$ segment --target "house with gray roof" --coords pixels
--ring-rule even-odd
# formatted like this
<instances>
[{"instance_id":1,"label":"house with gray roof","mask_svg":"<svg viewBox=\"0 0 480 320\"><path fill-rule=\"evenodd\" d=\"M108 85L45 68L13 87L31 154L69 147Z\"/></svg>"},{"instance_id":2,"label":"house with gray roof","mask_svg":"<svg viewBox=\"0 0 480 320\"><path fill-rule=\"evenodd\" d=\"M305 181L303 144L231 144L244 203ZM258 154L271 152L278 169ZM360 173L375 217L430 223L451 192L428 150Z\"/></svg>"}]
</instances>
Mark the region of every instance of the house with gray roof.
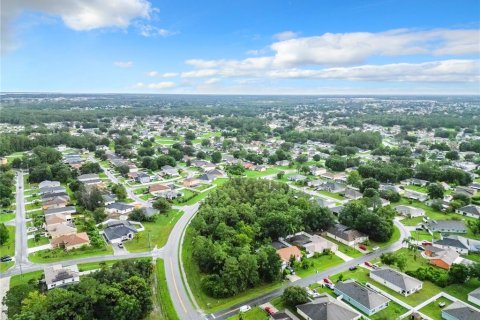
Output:
<instances>
[{"instance_id":1,"label":"house with gray roof","mask_svg":"<svg viewBox=\"0 0 480 320\"><path fill-rule=\"evenodd\" d=\"M38 188L41 189L49 187L60 187L60 182L58 181L52 181L46 180L39 183Z\"/></svg>"},{"instance_id":2,"label":"house with gray roof","mask_svg":"<svg viewBox=\"0 0 480 320\"><path fill-rule=\"evenodd\" d=\"M480 311L464 303L458 300L446 307L442 311L442 319L449 320L475 320L480 319Z\"/></svg>"},{"instance_id":3,"label":"house with gray roof","mask_svg":"<svg viewBox=\"0 0 480 320\"><path fill-rule=\"evenodd\" d=\"M113 220L115 221L108 221L107 225L103 231L104 236L109 243L119 243L128 240L132 240L138 232L131 224L129 221Z\"/></svg>"},{"instance_id":4,"label":"house with gray roof","mask_svg":"<svg viewBox=\"0 0 480 320\"><path fill-rule=\"evenodd\" d=\"M310 302L297 306L297 313L305 319L312 320L356 320L362 318L361 314L354 310L344 303L333 298L327 294L323 294L314 300Z\"/></svg>"},{"instance_id":5,"label":"house with gray roof","mask_svg":"<svg viewBox=\"0 0 480 320\"><path fill-rule=\"evenodd\" d=\"M444 237L441 239L434 241L434 245L440 247L444 249L452 249L461 254L468 254L470 247L469 239L464 237L454 235L450 235L452 236Z\"/></svg>"},{"instance_id":6,"label":"house with gray roof","mask_svg":"<svg viewBox=\"0 0 480 320\"><path fill-rule=\"evenodd\" d=\"M48 209L44 211L44 214L45 216L53 214L72 214L76 212L76 208L73 206L66 206L68 207L54 208Z\"/></svg>"},{"instance_id":7,"label":"house with gray roof","mask_svg":"<svg viewBox=\"0 0 480 320\"><path fill-rule=\"evenodd\" d=\"M351 187L347 187L344 191L344 197L348 199L352 199L355 200L359 199L363 197L363 194L357 189Z\"/></svg>"},{"instance_id":8,"label":"house with gray roof","mask_svg":"<svg viewBox=\"0 0 480 320\"><path fill-rule=\"evenodd\" d=\"M326 235L349 246L353 246L357 244L362 243L368 240L368 236L364 234L359 231L338 223L332 226L326 231Z\"/></svg>"},{"instance_id":9,"label":"house with gray roof","mask_svg":"<svg viewBox=\"0 0 480 320\"><path fill-rule=\"evenodd\" d=\"M369 275L372 279L405 296L407 296L417 291L421 290L423 286L423 282L403 273L397 271L390 268L380 268L382 269L371 270Z\"/></svg>"},{"instance_id":10,"label":"house with gray roof","mask_svg":"<svg viewBox=\"0 0 480 320\"><path fill-rule=\"evenodd\" d=\"M57 265L49 266L44 269L45 278L45 282L48 290L59 287L78 282L80 281L79 276L79 271L77 265L72 265L67 267L63 267L59 264Z\"/></svg>"},{"instance_id":11,"label":"house with gray roof","mask_svg":"<svg viewBox=\"0 0 480 320\"><path fill-rule=\"evenodd\" d=\"M109 204L105 208L107 213L110 214L117 214L121 215L123 214L127 214L133 211L135 207L133 205L117 202Z\"/></svg>"},{"instance_id":12,"label":"house with gray roof","mask_svg":"<svg viewBox=\"0 0 480 320\"><path fill-rule=\"evenodd\" d=\"M475 218L480 218L480 206L479 206L471 204L460 208L455 211L456 213Z\"/></svg>"},{"instance_id":13,"label":"house with gray roof","mask_svg":"<svg viewBox=\"0 0 480 320\"><path fill-rule=\"evenodd\" d=\"M423 216L425 215L425 211L423 209L414 207L413 206L399 205L395 207L396 212L401 215L407 217L418 217Z\"/></svg>"},{"instance_id":14,"label":"house with gray roof","mask_svg":"<svg viewBox=\"0 0 480 320\"><path fill-rule=\"evenodd\" d=\"M343 301L346 301L364 313L370 316L387 307L388 307L390 299L389 299L370 288L359 283L354 280L350 279L351 280L337 282L334 289L335 294L341 297Z\"/></svg>"},{"instance_id":15,"label":"house with gray roof","mask_svg":"<svg viewBox=\"0 0 480 320\"><path fill-rule=\"evenodd\" d=\"M475 304L480 306L480 287L479 287L468 294L468 301Z\"/></svg>"},{"instance_id":16,"label":"house with gray roof","mask_svg":"<svg viewBox=\"0 0 480 320\"><path fill-rule=\"evenodd\" d=\"M464 221L460 220L430 220L423 224L428 229L433 232L452 233L467 233L467 228Z\"/></svg>"}]
</instances>

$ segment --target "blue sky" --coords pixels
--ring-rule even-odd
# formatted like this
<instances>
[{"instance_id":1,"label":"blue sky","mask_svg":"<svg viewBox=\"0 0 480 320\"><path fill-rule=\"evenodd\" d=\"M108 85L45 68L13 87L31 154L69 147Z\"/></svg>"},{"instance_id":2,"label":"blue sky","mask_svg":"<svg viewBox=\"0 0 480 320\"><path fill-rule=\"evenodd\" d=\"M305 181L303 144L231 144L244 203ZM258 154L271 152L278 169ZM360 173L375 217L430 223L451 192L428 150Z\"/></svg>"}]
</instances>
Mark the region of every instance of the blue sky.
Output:
<instances>
[{"instance_id":1,"label":"blue sky","mask_svg":"<svg viewBox=\"0 0 480 320\"><path fill-rule=\"evenodd\" d=\"M2 4L2 37L1 90L29 92L122 92L253 94L370 94L416 94L431 93L454 94L480 94L480 35L479 31L480 1L345 1L208 1L84 0L55 2L44 0L4 0Z\"/></svg>"}]
</instances>

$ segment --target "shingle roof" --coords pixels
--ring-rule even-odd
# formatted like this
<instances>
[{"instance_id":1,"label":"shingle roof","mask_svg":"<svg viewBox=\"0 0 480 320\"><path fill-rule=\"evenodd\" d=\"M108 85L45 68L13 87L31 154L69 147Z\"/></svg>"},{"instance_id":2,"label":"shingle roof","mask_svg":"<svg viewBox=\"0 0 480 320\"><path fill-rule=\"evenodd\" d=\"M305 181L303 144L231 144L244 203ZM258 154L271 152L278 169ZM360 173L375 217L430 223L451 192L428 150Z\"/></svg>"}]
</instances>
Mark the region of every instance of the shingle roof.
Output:
<instances>
[{"instance_id":1,"label":"shingle roof","mask_svg":"<svg viewBox=\"0 0 480 320\"><path fill-rule=\"evenodd\" d=\"M308 316L311 320L349 320L358 318L359 314L358 314L341 303L325 294L319 297L313 301L308 303L297 306L298 309Z\"/></svg>"},{"instance_id":2,"label":"shingle roof","mask_svg":"<svg viewBox=\"0 0 480 320\"><path fill-rule=\"evenodd\" d=\"M463 249L469 249L469 246L461 240L463 239L463 238L456 236L450 236L448 237L444 237L443 239L435 241L434 244L439 245L447 246L452 247Z\"/></svg>"},{"instance_id":3,"label":"shingle roof","mask_svg":"<svg viewBox=\"0 0 480 320\"><path fill-rule=\"evenodd\" d=\"M360 284L353 280L349 280L344 282L338 282L335 286L335 290L337 290L353 299L370 310L385 304L390 300L384 296L369 288Z\"/></svg>"},{"instance_id":4,"label":"shingle roof","mask_svg":"<svg viewBox=\"0 0 480 320\"><path fill-rule=\"evenodd\" d=\"M431 231L453 230L454 230L461 231L459 230L466 232L467 228L464 221L458 220L431 220L426 223L428 227Z\"/></svg>"},{"instance_id":5,"label":"shingle roof","mask_svg":"<svg viewBox=\"0 0 480 320\"><path fill-rule=\"evenodd\" d=\"M406 291L410 291L418 287L422 283L421 281L407 275L394 270L389 268L379 269L370 271L370 273L385 280L386 281Z\"/></svg>"},{"instance_id":6,"label":"shingle roof","mask_svg":"<svg viewBox=\"0 0 480 320\"><path fill-rule=\"evenodd\" d=\"M105 237L110 241L114 239L122 238L132 232L134 233L138 233L138 232L135 228L131 227L130 223L127 221L116 221L112 222L109 222L107 226L104 230Z\"/></svg>"},{"instance_id":7,"label":"shingle roof","mask_svg":"<svg viewBox=\"0 0 480 320\"><path fill-rule=\"evenodd\" d=\"M474 215L476 215L480 216L480 206L472 205L469 205L462 207L458 209L459 211L467 213Z\"/></svg>"},{"instance_id":8,"label":"shingle roof","mask_svg":"<svg viewBox=\"0 0 480 320\"><path fill-rule=\"evenodd\" d=\"M474 309L468 305L462 302L457 300L457 301L448 306L443 309L442 313L445 313L459 320L475 320L480 319L480 312Z\"/></svg>"},{"instance_id":9,"label":"shingle roof","mask_svg":"<svg viewBox=\"0 0 480 320\"><path fill-rule=\"evenodd\" d=\"M469 296L472 296L478 299L480 299L480 287L476 289L469 293Z\"/></svg>"}]
</instances>

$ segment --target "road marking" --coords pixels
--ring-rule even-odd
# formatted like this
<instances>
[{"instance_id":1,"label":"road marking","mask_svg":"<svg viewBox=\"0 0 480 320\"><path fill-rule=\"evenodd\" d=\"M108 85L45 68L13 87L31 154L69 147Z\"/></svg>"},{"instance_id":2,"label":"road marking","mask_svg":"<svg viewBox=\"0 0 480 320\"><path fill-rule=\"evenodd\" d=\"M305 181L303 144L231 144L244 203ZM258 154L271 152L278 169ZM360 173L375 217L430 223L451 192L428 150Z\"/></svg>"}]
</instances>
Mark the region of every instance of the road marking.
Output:
<instances>
[{"instance_id":1,"label":"road marking","mask_svg":"<svg viewBox=\"0 0 480 320\"><path fill-rule=\"evenodd\" d=\"M178 288L176 282L173 270L173 263L171 258L170 261L172 277L175 289L180 302L185 313L188 313L186 308L181 297L180 296Z\"/></svg>"},{"instance_id":2,"label":"road marking","mask_svg":"<svg viewBox=\"0 0 480 320\"><path fill-rule=\"evenodd\" d=\"M218 315L218 317L222 317L230 313L236 312L236 311L240 309L241 308L238 308L231 310L224 313L220 315ZM214 316L213 313L212 316Z\"/></svg>"}]
</instances>

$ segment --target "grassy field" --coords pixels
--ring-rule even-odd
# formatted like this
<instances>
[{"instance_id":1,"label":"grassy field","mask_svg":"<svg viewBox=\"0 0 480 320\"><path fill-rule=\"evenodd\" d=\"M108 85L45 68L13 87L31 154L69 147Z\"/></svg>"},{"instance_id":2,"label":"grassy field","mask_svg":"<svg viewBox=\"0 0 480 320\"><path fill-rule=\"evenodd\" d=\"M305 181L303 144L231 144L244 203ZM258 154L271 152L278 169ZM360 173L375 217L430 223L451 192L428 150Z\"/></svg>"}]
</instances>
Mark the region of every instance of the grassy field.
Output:
<instances>
[{"instance_id":1,"label":"grassy field","mask_svg":"<svg viewBox=\"0 0 480 320\"><path fill-rule=\"evenodd\" d=\"M353 258L355 258L359 257L363 255L360 251L357 250L338 241L328 237L324 237L333 243L337 244L338 248L339 251Z\"/></svg>"},{"instance_id":2,"label":"grassy field","mask_svg":"<svg viewBox=\"0 0 480 320\"><path fill-rule=\"evenodd\" d=\"M0 247L0 256L4 256L6 255L13 256L15 253L15 227L11 226L5 226L7 227L9 236L7 241L1 246Z\"/></svg>"},{"instance_id":3,"label":"grassy field","mask_svg":"<svg viewBox=\"0 0 480 320\"><path fill-rule=\"evenodd\" d=\"M314 257L307 259L314 264L307 269L303 269L300 267L295 268L296 273L299 277L303 278L311 275L324 270L331 268L344 262L345 261L333 254L329 255L325 255L314 258Z\"/></svg>"},{"instance_id":4,"label":"grassy field","mask_svg":"<svg viewBox=\"0 0 480 320\"><path fill-rule=\"evenodd\" d=\"M41 237L39 241L37 242L35 242L34 238L28 239L27 242L29 248L39 246L44 245L49 243L49 239L46 237Z\"/></svg>"},{"instance_id":5,"label":"grassy field","mask_svg":"<svg viewBox=\"0 0 480 320\"><path fill-rule=\"evenodd\" d=\"M193 261L191 253L192 247L191 243L192 241L192 236L191 231L188 227L185 235L184 244L182 250L182 258L187 280L195 300L202 309L207 312L214 312L220 310L249 299L269 292L281 286L283 282L261 285L248 290L236 296L222 299L218 299L207 296L201 289L201 283L202 275L196 263Z\"/></svg>"},{"instance_id":6,"label":"grassy field","mask_svg":"<svg viewBox=\"0 0 480 320\"><path fill-rule=\"evenodd\" d=\"M162 259L156 259L156 274L155 293L156 291L155 303L158 307L157 311L152 312L150 319L158 319L175 320L180 319L174 307L169 293L165 275L164 262Z\"/></svg>"},{"instance_id":7,"label":"grassy field","mask_svg":"<svg viewBox=\"0 0 480 320\"><path fill-rule=\"evenodd\" d=\"M427 187L418 186L412 185L409 185L405 186L405 189L414 191L423 193L427 193L428 192Z\"/></svg>"},{"instance_id":8,"label":"grassy field","mask_svg":"<svg viewBox=\"0 0 480 320\"><path fill-rule=\"evenodd\" d=\"M452 303L453 302L443 297L441 297L427 305L418 311L428 316L434 320L442 320L441 311L444 308ZM441 308L438 303L443 303L441 302L445 303L445 307Z\"/></svg>"},{"instance_id":9,"label":"grassy field","mask_svg":"<svg viewBox=\"0 0 480 320\"><path fill-rule=\"evenodd\" d=\"M276 168L267 168L266 170L262 172L258 171L254 171L250 170L245 171L245 176L251 178L257 178L266 176L278 173L280 170Z\"/></svg>"},{"instance_id":10,"label":"grassy field","mask_svg":"<svg viewBox=\"0 0 480 320\"><path fill-rule=\"evenodd\" d=\"M10 280L10 288L17 286L21 284L26 284L31 280L33 279L37 280L43 276L43 270L39 270L41 271L36 271L19 275L12 276Z\"/></svg>"},{"instance_id":11,"label":"grassy field","mask_svg":"<svg viewBox=\"0 0 480 320\"><path fill-rule=\"evenodd\" d=\"M44 250L29 254L28 258L31 262L38 263L42 263L55 262L65 260L76 259L88 257L92 256L109 255L113 255L113 250L110 246L106 246L103 248L95 248L89 247L85 249L79 249L67 251L51 250Z\"/></svg>"},{"instance_id":12,"label":"grassy field","mask_svg":"<svg viewBox=\"0 0 480 320\"><path fill-rule=\"evenodd\" d=\"M212 192L210 191L215 190L215 188L208 191L200 193L198 193L193 197L187 201L185 202L177 202L177 203L174 201L177 205L182 206L188 205L192 205L202 200L206 197L208 196L209 192ZM186 189L185 191L187 191Z\"/></svg>"},{"instance_id":13,"label":"grassy field","mask_svg":"<svg viewBox=\"0 0 480 320\"><path fill-rule=\"evenodd\" d=\"M78 264L78 267L80 272L92 270L100 269L103 263L104 264L107 266L111 266L121 260L107 260L109 261L98 262L86 263L82 264Z\"/></svg>"},{"instance_id":14,"label":"grassy field","mask_svg":"<svg viewBox=\"0 0 480 320\"><path fill-rule=\"evenodd\" d=\"M254 307L256 308L253 308L247 312L240 314L235 315L228 318L226 319L229 320L266 320L270 319L266 312L259 307Z\"/></svg>"},{"instance_id":15,"label":"grassy field","mask_svg":"<svg viewBox=\"0 0 480 320\"><path fill-rule=\"evenodd\" d=\"M133 240L124 243L127 250L131 252L140 252L152 250L156 246L159 248L164 246L166 244L169 235L175 224L181 216L182 212L177 210L172 210L166 215L159 215L155 222L143 222L145 229L144 231L138 233ZM148 244L150 239L150 245Z\"/></svg>"},{"instance_id":16,"label":"grassy field","mask_svg":"<svg viewBox=\"0 0 480 320\"><path fill-rule=\"evenodd\" d=\"M332 198L339 200L343 200L346 199L342 196L338 194L326 191L327 190L319 190L318 193L326 196Z\"/></svg>"},{"instance_id":17,"label":"grassy field","mask_svg":"<svg viewBox=\"0 0 480 320\"><path fill-rule=\"evenodd\" d=\"M15 214L13 213L4 213L0 214L0 223L3 223L11 220L15 218Z\"/></svg>"}]
</instances>

